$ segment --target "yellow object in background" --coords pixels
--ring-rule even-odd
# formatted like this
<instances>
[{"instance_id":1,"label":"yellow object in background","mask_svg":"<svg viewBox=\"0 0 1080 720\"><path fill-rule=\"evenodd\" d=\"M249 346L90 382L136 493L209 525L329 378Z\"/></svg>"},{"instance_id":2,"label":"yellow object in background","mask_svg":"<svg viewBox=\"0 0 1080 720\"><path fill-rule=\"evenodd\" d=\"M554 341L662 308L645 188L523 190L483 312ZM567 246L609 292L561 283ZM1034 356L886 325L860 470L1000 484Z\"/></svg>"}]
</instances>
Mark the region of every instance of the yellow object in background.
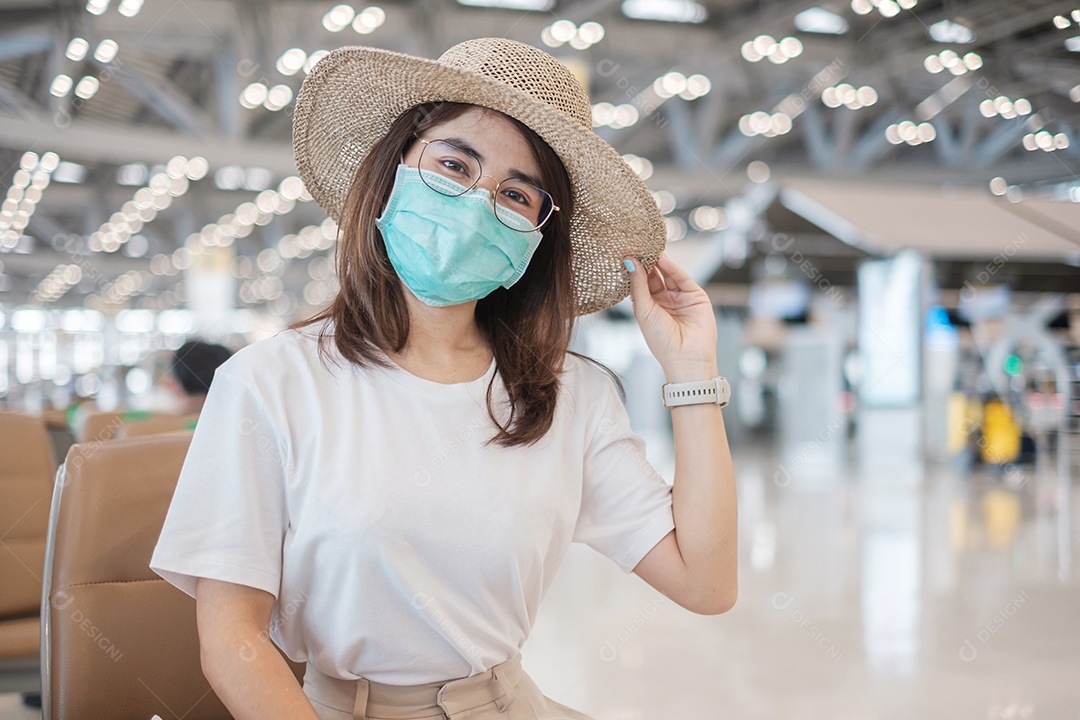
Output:
<instances>
[{"instance_id":1,"label":"yellow object in background","mask_svg":"<svg viewBox=\"0 0 1080 720\"><path fill-rule=\"evenodd\" d=\"M1020 521L1020 502L1018 496L1014 493L998 490L990 490L985 495L982 500L988 544L992 549L1003 549L1009 547L1015 537Z\"/></svg>"},{"instance_id":2,"label":"yellow object in background","mask_svg":"<svg viewBox=\"0 0 1080 720\"><path fill-rule=\"evenodd\" d=\"M947 416L946 426L948 430L947 447L949 454L954 456L962 452L967 445L971 429L976 425L966 396L961 392L955 392L950 395L946 408Z\"/></svg>"},{"instance_id":3,"label":"yellow object in background","mask_svg":"<svg viewBox=\"0 0 1080 720\"><path fill-rule=\"evenodd\" d=\"M982 424L983 438L980 444L980 453L984 462L991 464L1002 464L1014 461L1019 455L1021 444L1021 430L1008 406L999 399L992 399L986 403Z\"/></svg>"}]
</instances>

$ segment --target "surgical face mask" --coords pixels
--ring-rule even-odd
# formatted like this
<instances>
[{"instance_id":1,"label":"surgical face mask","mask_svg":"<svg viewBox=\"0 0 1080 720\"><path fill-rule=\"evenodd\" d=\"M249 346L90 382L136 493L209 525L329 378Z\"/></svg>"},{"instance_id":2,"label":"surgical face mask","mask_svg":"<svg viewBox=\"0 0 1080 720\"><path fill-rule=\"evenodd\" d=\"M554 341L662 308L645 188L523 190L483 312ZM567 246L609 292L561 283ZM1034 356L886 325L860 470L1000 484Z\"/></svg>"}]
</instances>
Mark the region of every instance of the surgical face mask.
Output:
<instances>
[{"instance_id":1,"label":"surgical face mask","mask_svg":"<svg viewBox=\"0 0 1080 720\"><path fill-rule=\"evenodd\" d=\"M482 299L499 287L509 288L521 278L542 238L540 230L521 232L506 226L494 215L490 193L477 187L455 197L441 194L426 185L417 168L399 164L394 185L386 208L375 224L382 234L390 261L404 283L417 298L430 306L448 306ZM450 193L463 192L464 186L434 173L425 175L427 182L444 184ZM505 213L504 218L526 231L533 226L529 220L515 213Z\"/></svg>"}]
</instances>

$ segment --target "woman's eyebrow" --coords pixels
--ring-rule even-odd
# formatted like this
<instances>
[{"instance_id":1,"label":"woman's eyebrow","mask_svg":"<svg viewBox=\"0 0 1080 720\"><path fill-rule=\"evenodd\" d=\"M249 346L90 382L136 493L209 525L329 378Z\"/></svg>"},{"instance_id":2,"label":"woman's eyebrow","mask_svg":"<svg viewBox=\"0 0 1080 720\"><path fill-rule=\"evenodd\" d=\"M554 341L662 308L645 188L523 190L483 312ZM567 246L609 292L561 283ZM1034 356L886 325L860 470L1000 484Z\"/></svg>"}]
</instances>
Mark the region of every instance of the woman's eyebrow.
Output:
<instances>
[{"instance_id":1,"label":"woman's eyebrow","mask_svg":"<svg viewBox=\"0 0 1080 720\"><path fill-rule=\"evenodd\" d=\"M515 169L511 169L509 173L510 178L521 180L537 187L542 187L541 181L534 175Z\"/></svg>"},{"instance_id":2,"label":"woman's eyebrow","mask_svg":"<svg viewBox=\"0 0 1080 720\"><path fill-rule=\"evenodd\" d=\"M481 162L485 160L484 156L472 146L467 140L457 137L449 137L442 140L456 146ZM509 177L527 182L537 187L541 187L541 181L535 175L516 169L511 169L509 173Z\"/></svg>"},{"instance_id":3,"label":"woman's eyebrow","mask_svg":"<svg viewBox=\"0 0 1080 720\"><path fill-rule=\"evenodd\" d=\"M485 157L478 151L465 139L454 137L450 137L448 138L444 138L444 141L456 146L463 150L475 158L483 162Z\"/></svg>"}]
</instances>

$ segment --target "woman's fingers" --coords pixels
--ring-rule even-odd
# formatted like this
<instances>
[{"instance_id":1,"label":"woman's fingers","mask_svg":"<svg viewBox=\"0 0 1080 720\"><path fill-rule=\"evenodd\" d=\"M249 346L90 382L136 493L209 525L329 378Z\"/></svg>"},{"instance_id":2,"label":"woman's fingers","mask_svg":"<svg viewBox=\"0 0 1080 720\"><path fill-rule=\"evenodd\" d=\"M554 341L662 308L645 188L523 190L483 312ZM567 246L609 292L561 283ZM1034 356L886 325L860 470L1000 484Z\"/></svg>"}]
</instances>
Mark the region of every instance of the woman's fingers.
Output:
<instances>
[{"instance_id":1,"label":"woman's fingers","mask_svg":"<svg viewBox=\"0 0 1080 720\"><path fill-rule=\"evenodd\" d=\"M653 296L665 290L665 280L658 267L654 266L654 267L648 276L648 284L650 292Z\"/></svg>"},{"instance_id":2,"label":"woman's fingers","mask_svg":"<svg viewBox=\"0 0 1080 720\"><path fill-rule=\"evenodd\" d=\"M651 294L651 287L652 279L644 277L645 273L644 266L635 258L630 260L635 270L629 272L630 286L630 294L633 307L636 314L644 312L652 301Z\"/></svg>"},{"instance_id":3,"label":"woman's fingers","mask_svg":"<svg viewBox=\"0 0 1080 720\"><path fill-rule=\"evenodd\" d=\"M670 258L666 253L662 253L659 257L657 266L662 270L669 289L690 292L701 288L690 276L687 272Z\"/></svg>"}]
</instances>

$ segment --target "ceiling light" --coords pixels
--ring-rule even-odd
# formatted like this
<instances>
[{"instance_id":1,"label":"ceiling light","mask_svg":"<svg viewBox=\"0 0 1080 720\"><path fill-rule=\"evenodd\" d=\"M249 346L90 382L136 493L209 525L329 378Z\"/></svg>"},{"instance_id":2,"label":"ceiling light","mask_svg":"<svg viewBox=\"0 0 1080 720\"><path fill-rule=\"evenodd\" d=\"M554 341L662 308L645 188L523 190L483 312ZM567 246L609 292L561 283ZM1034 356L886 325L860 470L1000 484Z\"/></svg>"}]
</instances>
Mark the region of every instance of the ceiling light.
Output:
<instances>
[{"instance_id":1,"label":"ceiling light","mask_svg":"<svg viewBox=\"0 0 1080 720\"><path fill-rule=\"evenodd\" d=\"M579 28L571 20L561 19L542 29L541 34L541 39L548 47L558 47L568 43L573 49L584 50L599 42L605 36L605 31L602 25L594 21L585 22Z\"/></svg>"},{"instance_id":2,"label":"ceiling light","mask_svg":"<svg viewBox=\"0 0 1080 720\"><path fill-rule=\"evenodd\" d=\"M966 26L948 19L944 19L931 25L928 29L929 36L938 43L950 43L965 44L973 42L975 38L974 32Z\"/></svg>"},{"instance_id":3,"label":"ceiling light","mask_svg":"<svg viewBox=\"0 0 1080 720\"><path fill-rule=\"evenodd\" d=\"M738 125L740 132L749 137L760 135L767 137L773 137L788 133L792 128L792 118L784 112L779 112L771 114L763 111L756 112L744 115L740 119Z\"/></svg>"},{"instance_id":4,"label":"ceiling light","mask_svg":"<svg viewBox=\"0 0 1080 720\"><path fill-rule=\"evenodd\" d=\"M276 66L277 70L282 74L288 76L296 74L304 65L307 60L307 55L305 51L299 48L290 48L283 53L277 61Z\"/></svg>"},{"instance_id":5,"label":"ceiling light","mask_svg":"<svg viewBox=\"0 0 1080 720\"><path fill-rule=\"evenodd\" d=\"M666 92L673 96L682 92L686 89L687 79L682 73L675 71L671 71L661 77L661 84Z\"/></svg>"},{"instance_id":6,"label":"ceiling light","mask_svg":"<svg viewBox=\"0 0 1080 720\"><path fill-rule=\"evenodd\" d=\"M99 80L93 76L84 76L75 87L75 95L83 99L89 99L96 93L100 86Z\"/></svg>"},{"instance_id":7,"label":"ceiling light","mask_svg":"<svg viewBox=\"0 0 1080 720\"><path fill-rule=\"evenodd\" d=\"M605 34L605 28L599 23L594 21L590 21L582 24L578 29L576 34L591 45L600 42L603 38Z\"/></svg>"},{"instance_id":8,"label":"ceiling light","mask_svg":"<svg viewBox=\"0 0 1080 720\"><path fill-rule=\"evenodd\" d=\"M379 7L375 6L371 6L356 15L352 23L352 28L359 34L369 34L382 25L385 21L385 12Z\"/></svg>"},{"instance_id":9,"label":"ceiling light","mask_svg":"<svg viewBox=\"0 0 1080 720\"><path fill-rule=\"evenodd\" d=\"M659 190L652 193L653 196L661 212L666 215L675 210L676 206L676 200L674 196L670 191L664 190Z\"/></svg>"},{"instance_id":10,"label":"ceiling light","mask_svg":"<svg viewBox=\"0 0 1080 720\"><path fill-rule=\"evenodd\" d=\"M125 17L133 17L139 13L143 5L143 0L122 0L118 8L118 12Z\"/></svg>"},{"instance_id":11,"label":"ceiling light","mask_svg":"<svg viewBox=\"0 0 1080 720\"><path fill-rule=\"evenodd\" d=\"M114 59L118 51L118 45L114 40L106 39L100 42L94 52L94 58L101 63L109 63Z\"/></svg>"},{"instance_id":12,"label":"ceiling light","mask_svg":"<svg viewBox=\"0 0 1080 720\"><path fill-rule=\"evenodd\" d=\"M85 178L87 169L83 166L69 161L64 161L59 163L57 167L52 174L52 179L58 182L65 183L81 183Z\"/></svg>"},{"instance_id":13,"label":"ceiling light","mask_svg":"<svg viewBox=\"0 0 1080 720\"><path fill-rule=\"evenodd\" d=\"M703 23L707 18L707 9L699 3L691 0L623 0L621 7L623 15L632 19L690 23Z\"/></svg>"},{"instance_id":14,"label":"ceiling light","mask_svg":"<svg viewBox=\"0 0 1080 720\"><path fill-rule=\"evenodd\" d=\"M234 165L221 166L215 173L214 180L215 186L223 190L234 190L239 189L244 177L244 172L242 168Z\"/></svg>"},{"instance_id":15,"label":"ceiling light","mask_svg":"<svg viewBox=\"0 0 1080 720\"><path fill-rule=\"evenodd\" d=\"M275 111L280 110L286 106L293 98L293 91L288 85L282 84L278 84L268 90L266 99L264 105L268 110Z\"/></svg>"},{"instance_id":16,"label":"ceiling light","mask_svg":"<svg viewBox=\"0 0 1080 720\"><path fill-rule=\"evenodd\" d=\"M610 125L613 129L618 129L631 126L638 122L640 115L636 107L631 104L623 104L615 107L614 116Z\"/></svg>"},{"instance_id":17,"label":"ceiling light","mask_svg":"<svg viewBox=\"0 0 1080 720\"><path fill-rule=\"evenodd\" d=\"M1071 52L1080 52L1080 36L1075 36L1068 38L1064 42L1065 49Z\"/></svg>"},{"instance_id":18,"label":"ceiling light","mask_svg":"<svg viewBox=\"0 0 1080 720\"><path fill-rule=\"evenodd\" d=\"M905 142L913 147L926 142L930 142L936 138L936 130L933 125L927 122L916 124L908 119L899 123L893 124L886 128L885 135L888 142L895 145Z\"/></svg>"},{"instance_id":19,"label":"ceiling light","mask_svg":"<svg viewBox=\"0 0 1080 720\"><path fill-rule=\"evenodd\" d=\"M146 165L141 163L131 163L118 167L116 179L118 184L128 186L142 186L146 181L148 173Z\"/></svg>"},{"instance_id":20,"label":"ceiling light","mask_svg":"<svg viewBox=\"0 0 1080 720\"><path fill-rule=\"evenodd\" d=\"M746 170L747 175L751 182L759 184L767 182L771 174L771 170L768 164L762 161L755 160L749 163Z\"/></svg>"},{"instance_id":21,"label":"ceiling light","mask_svg":"<svg viewBox=\"0 0 1080 720\"><path fill-rule=\"evenodd\" d=\"M73 82L71 77L65 74L58 74L52 82L49 89L50 93L57 97L64 97L70 92Z\"/></svg>"},{"instance_id":22,"label":"ceiling light","mask_svg":"<svg viewBox=\"0 0 1080 720\"><path fill-rule=\"evenodd\" d=\"M702 231L718 231L726 228L728 224L727 216L725 209L721 207L703 206L699 206L691 211L689 215L689 220L690 224L695 230Z\"/></svg>"},{"instance_id":23,"label":"ceiling light","mask_svg":"<svg viewBox=\"0 0 1080 720\"><path fill-rule=\"evenodd\" d=\"M268 88L263 83L255 82L247 86L242 92L240 98L240 102L245 108L252 109L261 105L266 101L268 93Z\"/></svg>"},{"instance_id":24,"label":"ceiling light","mask_svg":"<svg viewBox=\"0 0 1080 720\"><path fill-rule=\"evenodd\" d=\"M262 168L250 168L244 173L243 186L246 190L259 191L267 189L270 185L272 178L272 174L268 169Z\"/></svg>"},{"instance_id":25,"label":"ceiling light","mask_svg":"<svg viewBox=\"0 0 1080 720\"><path fill-rule=\"evenodd\" d=\"M494 8L528 11L549 11L553 9L554 5L554 0L458 0L459 4L466 6Z\"/></svg>"},{"instance_id":26,"label":"ceiling light","mask_svg":"<svg viewBox=\"0 0 1080 720\"><path fill-rule=\"evenodd\" d=\"M841 16L820 7L812 7L797 14L794 19L794 24L797 29L803 32L826 34L842 34L848 31L848 22Z\"/></svg>"},{"instance_id":27,"label":"ceiling light","mask_svg":"<svg viewBox=\"0 0 1080 720\"><path fill-rule=\"evenodd\" d=\"M939 73L946 68L953 74L959 76L982 67L983 61L980 55L974 52L967 53L962 57L952 49L946 49L934 55L927 56L924 60L924 66L927 71L933 74Z\"/></svg>"},{"instance_id":28,"label":"ceiling light","mask_svg":"<svg viewBox=\"0 0 1080 720\"><path fill-rule=\"evenodd\" d=\"M188 161L185 171L185 176L191 181L196 181L202 179L208 173L208 163L206 159L200 156L195 156Z\"/></svg>"},{"instance_id":29,"label":"ceiling light","mask_svg":"<svg viewBox=\"0 0 1080 720\"><path fill-rule=\"evenodd\" d=\"M760 60L764 57L763 54L758 51L753 41L748 41L742 44L741 52L744 59L750 62L756 62Z\"/></svg>"},{"instance_id":30,"label":"ceiling light","mask_svg":"<svg viewBox=\"0 0 1080 720\"><path fill-rule=\"evenodd\" d=\"M646 158L632 154L625 154L622 157L636 174L643 180L647 180L653 175L653 165L651 161Z\"/></svg>"},{"instance_id":31,"label":"ceiling light","mask_svg":"<svg viewBox=\"0 0 1080 720\"><path fill-rule=\"evenodd\" d=\"M1061 15L1056 15L1053 19L1053 23L1057 29L1065 29L1069 27L1070 23L1069 19Z\"/></svg>"},{"instance_id":32,"label":"ceiling light","mask_svg":"<svg viewBox=\"0 0 1080 720\"><path fill-rule=\"evenodd\" d=\"M325 50L317 50L309 55L303 66L303 70L305 74L310 73L313 67L323 58L329 54L329 51Z\"/></svg>"},{"instance_id":33,"label":"ceiling light","mask_svg":"<svg viewBox=\"0 0 1080 720\"><path fill-rule=\"evenodd\" d=\"M339 32L351 24L355 16L355 10L349 5L341 4L334 7L323 16L322 23L325 29L331 32Z\"/></svg>"},{"instance_id":34,"label":"ceiling light","mask_svg":"<svg viewBox=\"0 0 1080 720\"><path fill-rule=\"evenodd\" d=\"M667 242L676 242L683 239L686 235L687 229L685 221L679 217L668 217L664 219L666 230L666 238Z\"/></svg>"},{"instance_id":35,"label":"ceiling light","mask_svg":"<svg viewBox=\"0 0 1080 720\"><path fill-rule=\"evenodd\" d=\"M742 55L748 62L757 62L766 57L775 64L782 64L800 55L803 51L803 44L795 37L785 37L778 41L771 36L763 34L743 44L741 49Z\"/></svg>"},{"instance_id":36,"label":"ceiling light","mask_svg":"<svg viewBox=\"0 0 1080 720\"><path fill-rule=\"evenodd\" d=\"M679 95L688 100L703 96L707 94L711 91L711 81L705 75L699 74L690 75L686 80L686 90Z\"/></svg>"},{"instance_id":37,"label":"ceiling light","mask_svg":"<svg viewBox=\"0 0 1080 720\"><path fill-rule=\"evenodd\" d=\"M563 19L555 22L551 25L551 34L554 39L560 43L564 43L570 40L577 31L576 25L571 21Z\"/></svg>"},{"instance_id":38,"label":"ceiling light","mask_svg":"<svg viewBox=\"0 0 1080 720\"><path fill-rule=\"evenodd\" d=\"M89 47L89 43L86 39L79 37L75 37L68 44L65 54L67 58L73 61L82 61L85 57Z\"/></svg>"}]
</instances>

